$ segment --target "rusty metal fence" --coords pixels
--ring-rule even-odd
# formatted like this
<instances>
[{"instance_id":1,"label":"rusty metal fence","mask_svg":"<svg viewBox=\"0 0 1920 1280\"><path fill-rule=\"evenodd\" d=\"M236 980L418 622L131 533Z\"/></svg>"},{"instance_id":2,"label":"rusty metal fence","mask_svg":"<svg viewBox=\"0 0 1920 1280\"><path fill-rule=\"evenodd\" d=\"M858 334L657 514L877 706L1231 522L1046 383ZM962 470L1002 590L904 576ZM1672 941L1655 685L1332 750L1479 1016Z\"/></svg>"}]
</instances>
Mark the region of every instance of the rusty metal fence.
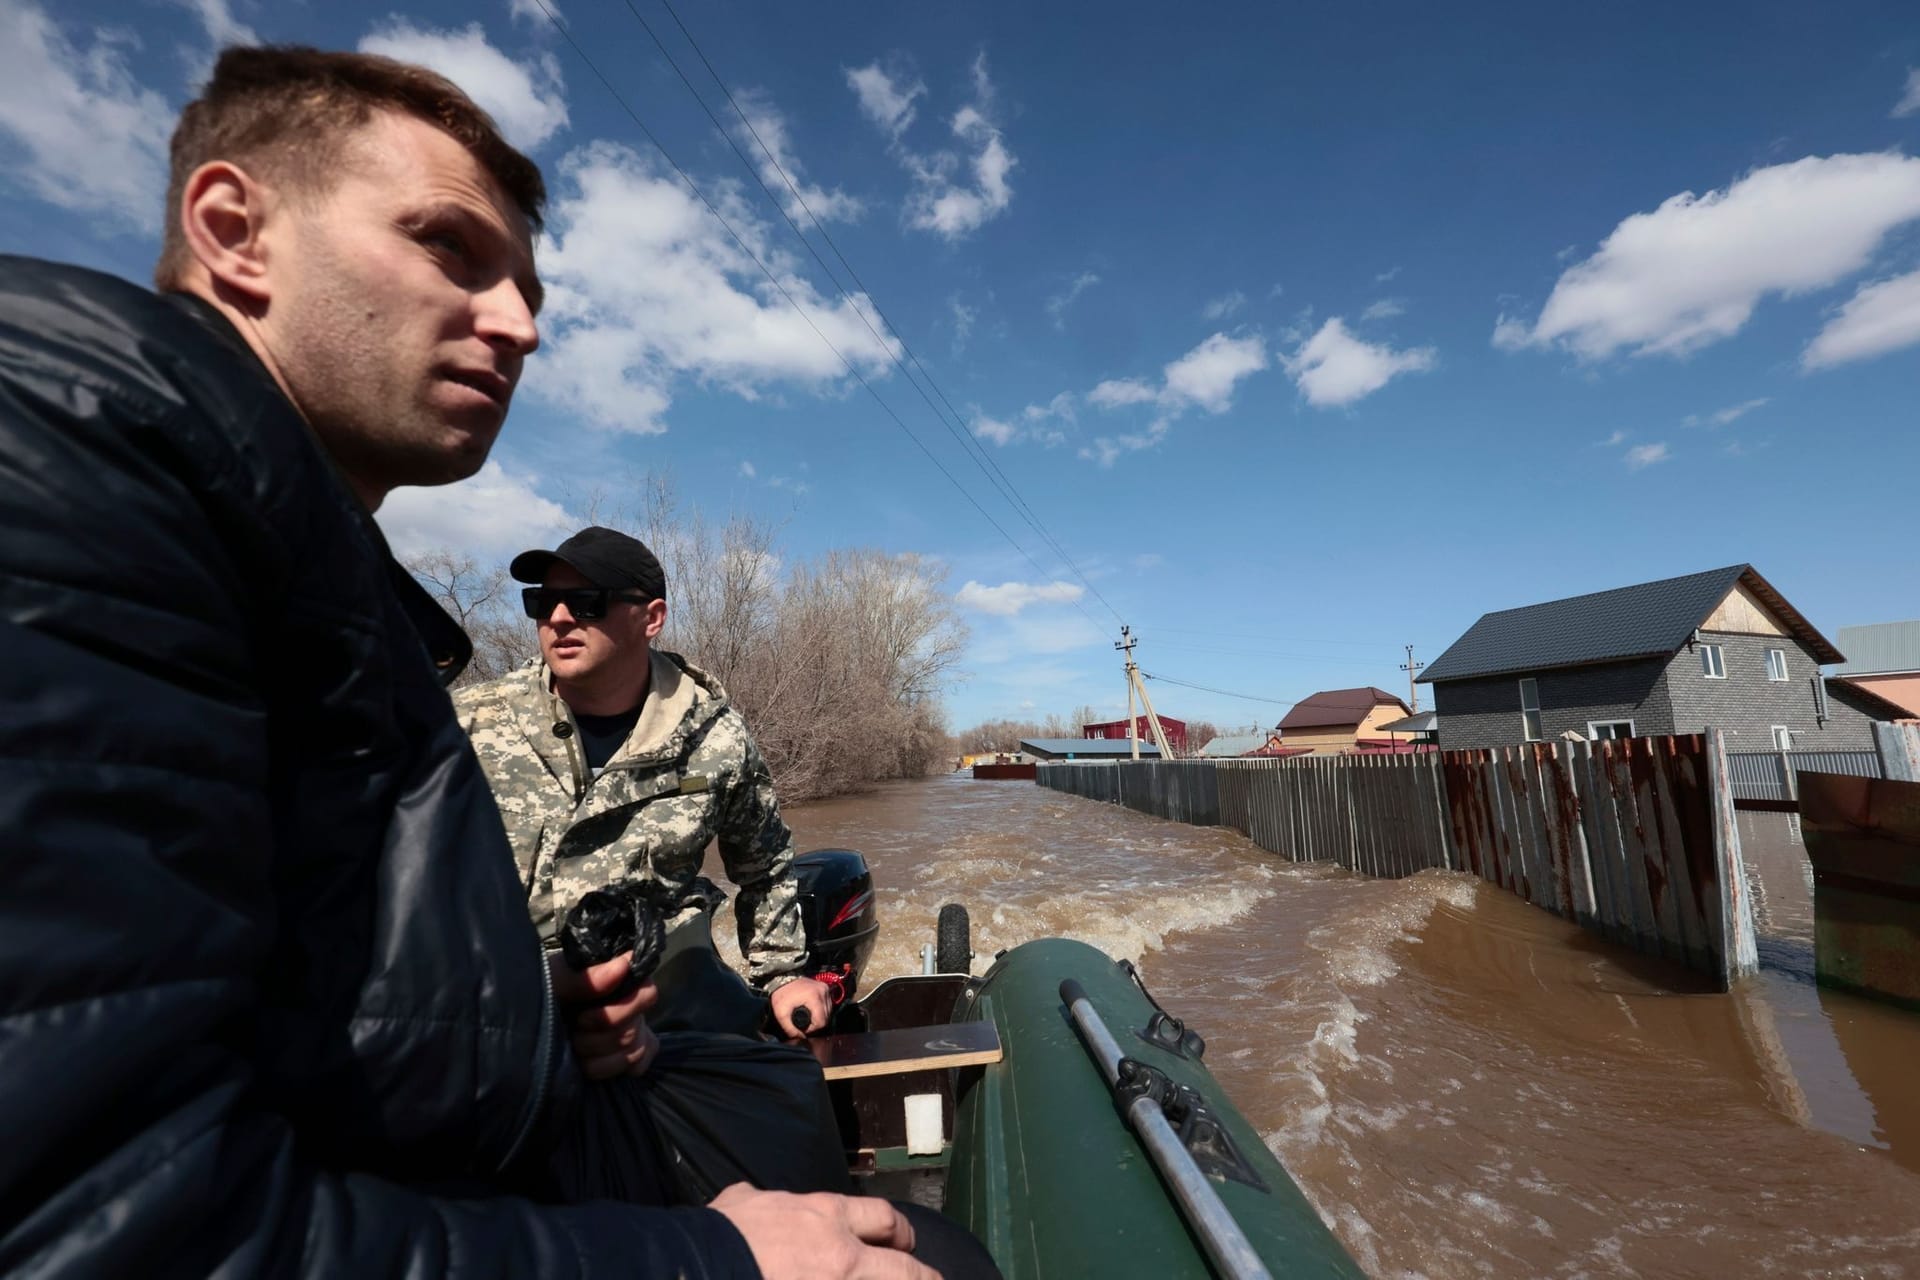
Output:
<instances>
[{"instance_id":1,"label":"rusty metal fence","mask_svg":"<svg viewBox=\"0 0 1920 1280\"><path fill-rule=\"evenodd\" d=\"M1268 851L1293 861L1332 861L1363 874L1396 878L1434 867L1474 873L1526 900L1645 953L1663 956L1729 983L1757 969L1750 903L1740 857L1728 760L1718 731L1705 735L1584 742L1537 743L1497 750L1451 751L1436 755L1040 765L1039 785L1174 820L1232 827Z\"/></svg>"}]
</instances>

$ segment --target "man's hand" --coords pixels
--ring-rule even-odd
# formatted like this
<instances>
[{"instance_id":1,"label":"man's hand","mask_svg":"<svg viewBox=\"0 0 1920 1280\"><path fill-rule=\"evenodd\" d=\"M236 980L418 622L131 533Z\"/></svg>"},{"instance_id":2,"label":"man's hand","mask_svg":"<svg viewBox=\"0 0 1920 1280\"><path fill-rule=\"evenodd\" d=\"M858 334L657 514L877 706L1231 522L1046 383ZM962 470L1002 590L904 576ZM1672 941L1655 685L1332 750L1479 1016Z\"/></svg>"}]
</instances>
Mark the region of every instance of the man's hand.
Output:
<instances>
[{"instance_id":1,"label":"man's hand","mask_svg":"<svg viewBox=\"0 0 1920 1280\"><path fill-rule=\"evenodd\" d=\"M548 954L553 986L575 1055L589 1079L602 1080L626 1074L641 1075L650 1064L657 1042L643 1015L658 1003L657 986L649 980L622 994L622 987L631 975L631 952L578 972L572 969L559 952Z\"/></svg>"},{"instance_id":2,"label":"man's hand","mask_svg":"<svg viewBox=\"0 0 1920 1280\"><path fill-rule=\"evenodd\" d=\"M826 985L812 979L799 978L785 984L773 991L770 997L771 1008L778 1026L788 1037L802 1039L808 1034L818 1034L824 1030L831 1012L831 998ZM809 1012L811 1020L804 1031L793 1022L794 1010L805 1007Z\"/></svg>"},{"instance_id":3,"label":"man's hand","mask_svg":"<svg viewBox=\"0 0 1920 1280\"><path fill-rule=\"evenodd\" d=\"M869 1197L850 1197L827 1193L801 1195L757 1190L740 1182L726 1189L708 1205L726 1216L745 1239L766 1280L940 1280L936 1272L914 1260L907 1252L915 1242L910 1224L886 1200Z\"/></svg>"}]
</instances>

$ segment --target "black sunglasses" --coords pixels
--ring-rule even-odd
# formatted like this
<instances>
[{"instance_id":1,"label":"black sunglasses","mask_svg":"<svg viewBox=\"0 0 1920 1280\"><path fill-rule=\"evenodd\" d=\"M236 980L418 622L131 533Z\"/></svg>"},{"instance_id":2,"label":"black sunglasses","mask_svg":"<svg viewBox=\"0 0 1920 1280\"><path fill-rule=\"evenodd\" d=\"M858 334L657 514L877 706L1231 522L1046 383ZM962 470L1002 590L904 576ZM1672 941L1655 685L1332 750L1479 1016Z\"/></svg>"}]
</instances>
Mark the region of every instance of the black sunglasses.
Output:
<instances>
[{"instance_id":1,"label":"black sunglasses","mask_svg":"<svg viewBox=\"0 0 1920 1280\"><path fill-rule=\"evenodd\" d=\"M565 603L571 617L577 621L601 620L606 616L611 600L645 605L651 598L641 594L597 587L571 587L567 588L525 587L522 592L523 606L527 616L537 621L548 619L557 604Z\"/></svg>"}]
</instances>

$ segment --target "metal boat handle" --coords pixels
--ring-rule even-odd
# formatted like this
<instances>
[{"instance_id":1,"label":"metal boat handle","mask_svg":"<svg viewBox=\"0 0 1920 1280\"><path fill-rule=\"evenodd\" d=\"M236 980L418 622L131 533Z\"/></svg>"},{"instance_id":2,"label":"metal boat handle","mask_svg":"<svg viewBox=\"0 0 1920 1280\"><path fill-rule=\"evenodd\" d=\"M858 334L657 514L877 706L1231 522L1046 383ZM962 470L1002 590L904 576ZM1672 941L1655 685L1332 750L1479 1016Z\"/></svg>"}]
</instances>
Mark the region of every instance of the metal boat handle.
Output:
<instances>
[{"instance_id":1,"label":"metal boat handle","mask_svg":"<svg viewBox=\"0 0 1920 1280\"><path fill-rule=\"evenodd\" d=\"M1135 1097L1127 1106L1124 1114L1218 1272L1229 1280L1272 1280L1272 1276L1206 1176L1177 1137L1157 1103L1147 1097ZM1094 1058L1110 1090L1118 1083L1122 1054L1118 1044L1077 980L1065 979L1058 990L1076 1032Z\"/></svg>"}]
</instances>

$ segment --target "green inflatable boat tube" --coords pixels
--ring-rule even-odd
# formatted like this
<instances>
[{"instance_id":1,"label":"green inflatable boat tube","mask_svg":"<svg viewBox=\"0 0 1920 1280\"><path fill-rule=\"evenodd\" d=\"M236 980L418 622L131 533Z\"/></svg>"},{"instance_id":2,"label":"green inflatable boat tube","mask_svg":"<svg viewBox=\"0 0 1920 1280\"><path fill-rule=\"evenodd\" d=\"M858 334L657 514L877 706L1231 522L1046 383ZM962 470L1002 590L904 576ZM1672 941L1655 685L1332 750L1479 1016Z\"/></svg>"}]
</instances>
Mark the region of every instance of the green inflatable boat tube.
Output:
<instances>
[{"instance_id":1,"label":"green inflatable boat tube","mask_svg":"<svg viewBox=\"0 0 1920 1280\"><path fill-rule=\"evenodd\" d=\"M1204 1181L1272 1277L1357 1277L1364 1276L1197 1056L1163 1019L1156 1035L1146 1034L1159 1010L1125 967L1091 946L1068 939L1043 939L1007 951L955 1012L954 1021L992 1020L1005 1055L965 1088L957 1107L945 1210L983 1240L1008 1280L1064 1280L1071 1277L1207 1277L1217 1275L1191 1214L1184 1211L1117 1104L1107 1077L1070 1016L1060 988L1071 979L1139 1075L1189 1101L1201 1100L1227 1138L1197 1145Z\"/></svg>"}]
</instances>

